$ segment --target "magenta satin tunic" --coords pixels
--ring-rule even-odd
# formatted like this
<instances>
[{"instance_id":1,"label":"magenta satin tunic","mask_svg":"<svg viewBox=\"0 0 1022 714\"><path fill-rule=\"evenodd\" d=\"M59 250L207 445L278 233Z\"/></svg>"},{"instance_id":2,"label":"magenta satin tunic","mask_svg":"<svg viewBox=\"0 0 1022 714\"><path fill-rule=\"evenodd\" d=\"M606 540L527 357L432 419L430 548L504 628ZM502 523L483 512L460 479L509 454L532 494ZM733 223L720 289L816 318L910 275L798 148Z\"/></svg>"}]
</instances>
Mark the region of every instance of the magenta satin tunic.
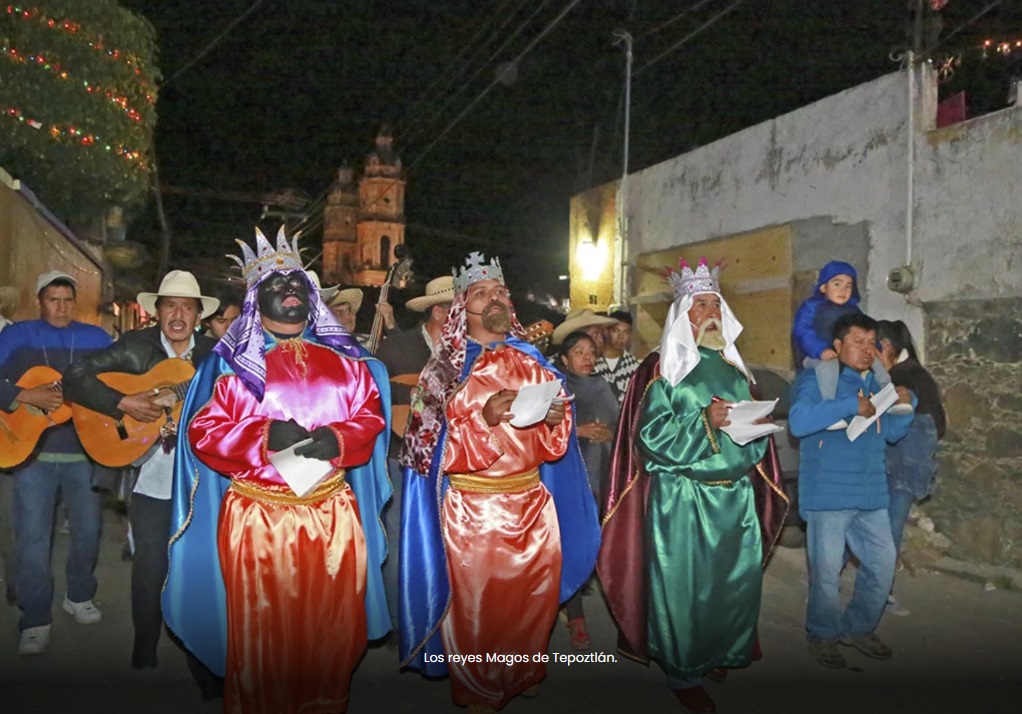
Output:
<instances>
[{"instance_id":1,"label":"magenta satin tunic","mask_svg":"<svg viewBox=\"0 0 1022 714\"><path fill-rule=\"evenodd\" d=\"M544 664L532 661L532 654L547 651L549 634L557 614L561 563L560 536L553 498L541 483L521 492L497 494L448 488L443 506L443 525L451 588L451 605L442 623L442 637L447 654L479 655L480 661L449 665L453 700L462 706L478 702L499 709L511 698L543 680L547 671ZM554 376L529 356L512 348L484 351L474 363L466 384L455 394L447 408L448 430L443 462L447 473L488 477L494 479L521 474L564 455L572 429L571 411L555 429L541 423L520 430L506 423L490 428L481 417L482 407L494 392L552 380ZM529 661L512 665L485 661L488 654L529 656Z\"/></svg>"}]
</instances>

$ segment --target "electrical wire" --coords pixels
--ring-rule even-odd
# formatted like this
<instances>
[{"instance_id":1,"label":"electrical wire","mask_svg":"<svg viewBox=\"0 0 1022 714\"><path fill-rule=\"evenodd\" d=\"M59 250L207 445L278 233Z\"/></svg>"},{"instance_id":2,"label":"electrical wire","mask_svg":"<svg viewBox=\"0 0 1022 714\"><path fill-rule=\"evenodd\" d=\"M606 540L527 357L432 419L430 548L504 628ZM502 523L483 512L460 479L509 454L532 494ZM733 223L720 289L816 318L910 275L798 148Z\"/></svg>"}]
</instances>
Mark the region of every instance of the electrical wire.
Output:
<instances>
[{"instance_id":1,"label":"electrical wire","mask_svg":"<svg viewBox=\"0 0 1022 714\"><path fill-rule=\"evenodd\" d=\"M637 70L632 73L634 78L692 39L714 24L719 20L742 4L746 0L736 0L733 3L688 34Z\"/></svg>"},{"instance_id":2,"label":"electrical wire","mask_svg":"<svg viewBox=\"0 0 1022 714\"><path fill-rule=\"evenodd\" d=\"M215 47L234 27L245 19L257 9L265 0L255 0L255 2L236 18L202 50L192 59L180 68L168 79L161 83L161 88L165 88L169 83L173 81L199 61Z\"/></svg>"},{"instance_id":3,"label":"electrical wire","mask_svg":"<svg viewBox=\"0 0 1022 714\"><path fill-rule=\"evenodd\" d=\"M672 25L684 17L696 11L713 0L701 0L680 13L650 30L640 35L640 38L644 38L654 34Z\"/></svg>"},{"instance_id":4,"label":"electrical wire","mask_svg":"<svg viewBox=\"0 0 1022 714\"><path fill-rule=\"evenodd\" d=\"M1002 4L1003 0L994 0L969 19L958 26L953 30L947 34L937 42L923 50L920 54L918 61L922 61L922 58L928 57L938 48L960 32L976 22L997 6Z\"/></svg>"}]
</instances>

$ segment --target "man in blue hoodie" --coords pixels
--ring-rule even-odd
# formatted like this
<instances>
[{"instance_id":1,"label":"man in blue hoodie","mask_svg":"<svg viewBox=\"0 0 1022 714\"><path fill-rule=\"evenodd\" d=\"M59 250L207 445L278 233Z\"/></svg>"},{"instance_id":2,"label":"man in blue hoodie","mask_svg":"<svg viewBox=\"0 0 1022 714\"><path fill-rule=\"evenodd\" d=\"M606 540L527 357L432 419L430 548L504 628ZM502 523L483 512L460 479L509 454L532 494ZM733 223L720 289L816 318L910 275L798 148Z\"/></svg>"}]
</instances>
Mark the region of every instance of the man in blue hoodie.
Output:
<instances>
[{"instance_id":1,"label":"man in blue hoodie","mask_svg":"<svg viewBox=\"0 0 1022 714\"><path fill-rule=\"evenodd\" d=\"M898 387L898 404L879 418L854 440L836 423L859 416L869 419L877 414L869 398L882 389L871 367L876 357L876 321L860 312L843 315L835 324L832 344L840 369L834 398L823 398L815 370L802 370L793 386L789 422L792 433L800 439L799 506L808 527L809 594L806 625L810 651L820 664L834 668L847 666L837 644L850 646L875 659L890 659L893 651L873 633L884 610L893 577L896 557L888 512L889 497L885 469L885 445L896 442L906 434L914 414L906 405L916 406L916 397L904 387ZM860 560L853 597L842 614L839 589L846 547Z\"/></svg>"}]
</instances>

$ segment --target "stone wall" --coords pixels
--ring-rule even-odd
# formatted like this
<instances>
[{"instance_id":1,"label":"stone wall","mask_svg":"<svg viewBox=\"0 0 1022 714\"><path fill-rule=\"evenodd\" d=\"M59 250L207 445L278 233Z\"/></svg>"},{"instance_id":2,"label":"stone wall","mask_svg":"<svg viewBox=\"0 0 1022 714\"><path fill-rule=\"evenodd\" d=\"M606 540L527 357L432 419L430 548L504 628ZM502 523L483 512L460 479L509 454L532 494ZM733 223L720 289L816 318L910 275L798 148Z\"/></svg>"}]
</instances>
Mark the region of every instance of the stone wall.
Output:
<instances>
[{"instance_id":1,"label":"stone wall","mask_svg":"<svg viewBox=\"0 0 1022 714\"><path fill-rule=\"evenodd\" d=\"M969 561L1022 567L1022 384L1022 297L1000 299L930 303L925 308L927 366L941 387L949 420L948 433L940 451L937 492L922 508L939 530L950 538L950 556Z\"/></svg>"}]
</instances>

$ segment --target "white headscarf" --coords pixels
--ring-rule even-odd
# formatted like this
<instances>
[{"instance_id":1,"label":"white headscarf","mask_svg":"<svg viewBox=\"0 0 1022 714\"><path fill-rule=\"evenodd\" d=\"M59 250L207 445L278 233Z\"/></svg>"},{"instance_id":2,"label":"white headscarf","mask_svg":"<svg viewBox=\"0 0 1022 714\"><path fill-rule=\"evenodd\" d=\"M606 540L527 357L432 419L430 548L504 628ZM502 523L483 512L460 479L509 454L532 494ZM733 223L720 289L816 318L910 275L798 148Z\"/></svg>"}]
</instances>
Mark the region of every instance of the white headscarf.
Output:
<instances>
[{"instance_id":1,"label":"white headscarf","mask_svg":"<svg viewBox=\"0 0 1022 714\"><path fill-rule=\"evenodd\" d=\"M673 302L669 311L660 343L660 374L675 386L694 369L701 359L696 343L688 313L693 303L693 295L684 294ZM697 294L716 294L721 300L722 333L725 341L725 347L722 352L725 359L736 366L751 382L755 383L752 374L745 365L734 343L744 328L733 314L722 295L715 291L705 291Z\"/></svg>"}]
</instances>

